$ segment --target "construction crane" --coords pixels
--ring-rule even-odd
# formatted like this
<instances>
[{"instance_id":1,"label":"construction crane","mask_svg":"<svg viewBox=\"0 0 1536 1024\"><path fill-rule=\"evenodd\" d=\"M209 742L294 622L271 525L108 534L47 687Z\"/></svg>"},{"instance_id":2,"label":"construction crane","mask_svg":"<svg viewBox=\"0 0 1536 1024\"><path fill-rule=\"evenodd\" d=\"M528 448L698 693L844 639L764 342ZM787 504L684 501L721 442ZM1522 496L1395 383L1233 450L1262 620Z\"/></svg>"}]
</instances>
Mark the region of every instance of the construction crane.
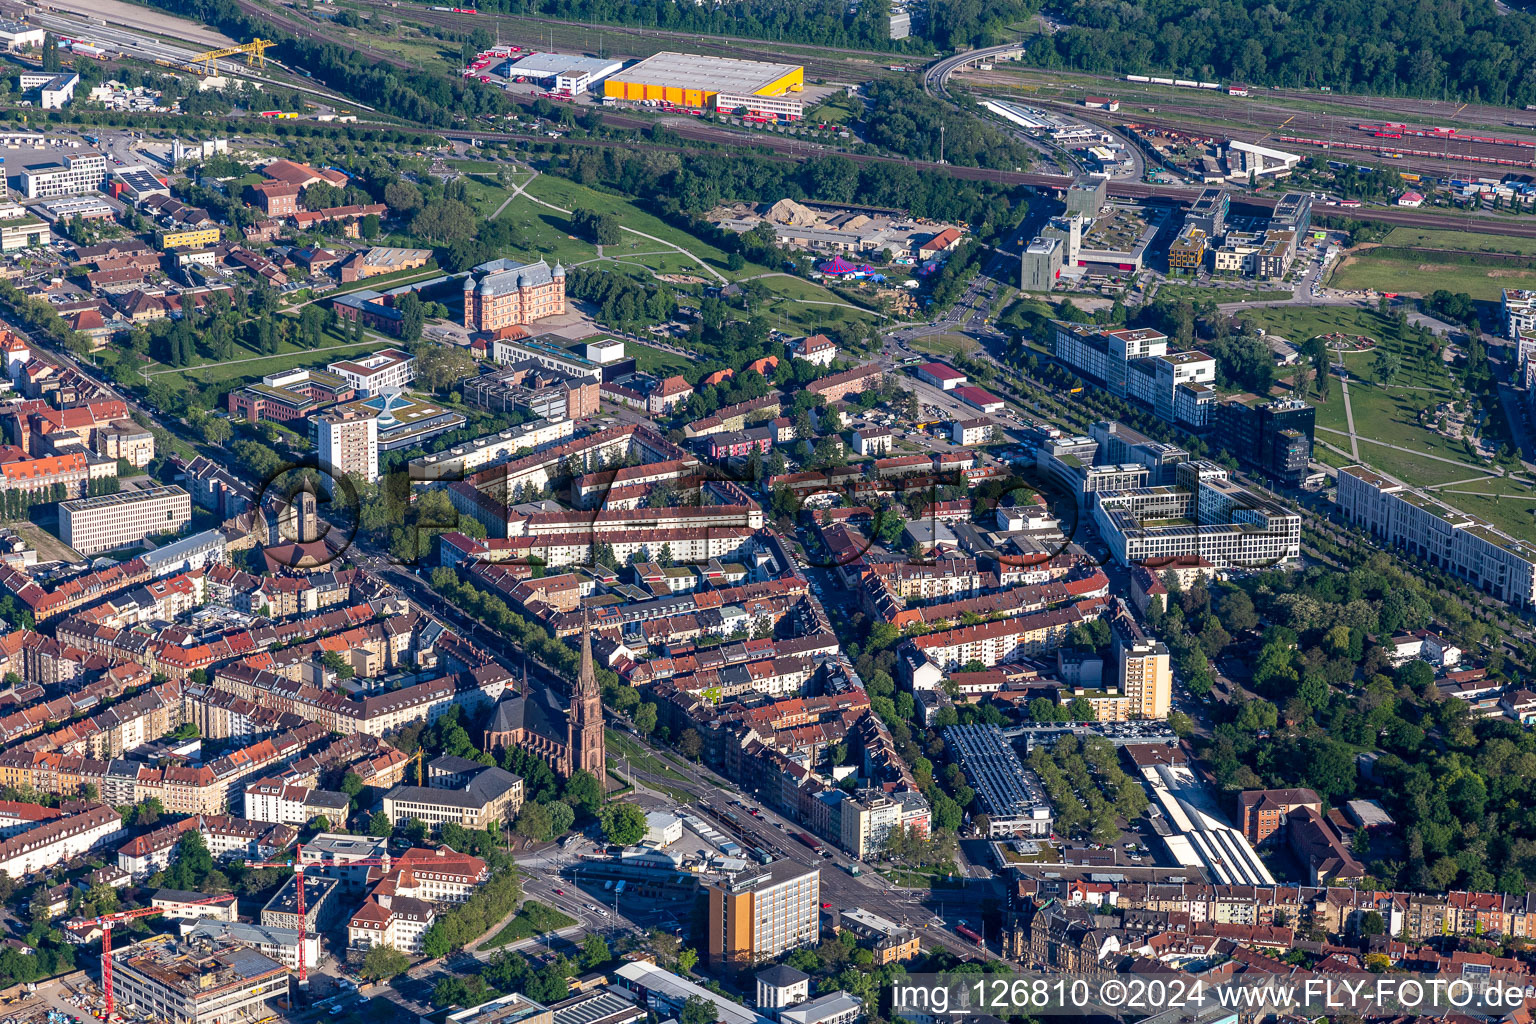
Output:
<instances>
[{"instance_id":1,"label":"construction crane","mask_svg":"<svg viewBox=\"0 0 1536 1024\"><path fill-rule=\"evenodd\" d=\"M73 930L83 930L93 927L100 927L102 931L101 948L101 972L104 997L104 1020L111 1022L114 1010L114 999L112 983L111 937L114 926L119 923L164 913L166 908L152 907L102 915L95 918L70 921L65 926ZM222 902L234 899L231 894L222 894L191 901L186 905L199 905Z\"/></svg>"},{"instance_id":2,"label":"construction crane","mask_svg":"<svg viewBox=\"0 0 1536 1024\"><path fill-rule=\"evenodd\" d=\"M296 856L294 862L245 862L248 868L292 868L294 872L298 926L297 971L300 988L304 988L308 985L305 949L307 934L303 876L306 866L302 859L302 844L295 848ZM307 866L311 868L322 868L334 866L369 866L376 865L388 867L391 862L389 856L379 858L365 858L330 861L320 861Z\"/></svg>"},{"instance_id":3,"label":"construction crane","mask_svg":"<svg viewBox=\"0 0 1536 1024\"><path fill-rule=\"evenodd\" d=\"M190 57L187 62L195 69L195 65L204 64L204 74L212 75L216 69L216 61L220 58L245 53L247 66L264 67L264 50L276 44L272 41L257 38L247 44L206 51Z\"/></svg>"}]
</instances>

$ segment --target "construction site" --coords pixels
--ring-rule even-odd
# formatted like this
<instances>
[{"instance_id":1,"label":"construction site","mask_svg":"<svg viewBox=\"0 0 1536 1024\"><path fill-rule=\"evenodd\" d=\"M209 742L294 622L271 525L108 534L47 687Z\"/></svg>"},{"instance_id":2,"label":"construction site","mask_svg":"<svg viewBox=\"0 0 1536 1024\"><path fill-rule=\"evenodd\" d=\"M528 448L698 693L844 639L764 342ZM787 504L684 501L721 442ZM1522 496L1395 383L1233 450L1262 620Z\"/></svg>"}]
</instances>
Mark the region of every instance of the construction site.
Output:
<instances>
[{"instance_id":1,"label":"construction site","mask_svg":"<svg viewBox=\"0 0 1536 1024\"><path fill-rule=\"evenodd\" d=\"M716 226L743 234L765 223L772 227L777 244L817 253L874 256L884 251L890 253L895 263L911 263L940 249L946 251L959 241L964 231L963 226L915 219L899 210L871 207L853 207L783 199L771 205L740 203L716 207L707 217ZM924 249L932 243L935 249Z\"/></svg>"}]
</instances>

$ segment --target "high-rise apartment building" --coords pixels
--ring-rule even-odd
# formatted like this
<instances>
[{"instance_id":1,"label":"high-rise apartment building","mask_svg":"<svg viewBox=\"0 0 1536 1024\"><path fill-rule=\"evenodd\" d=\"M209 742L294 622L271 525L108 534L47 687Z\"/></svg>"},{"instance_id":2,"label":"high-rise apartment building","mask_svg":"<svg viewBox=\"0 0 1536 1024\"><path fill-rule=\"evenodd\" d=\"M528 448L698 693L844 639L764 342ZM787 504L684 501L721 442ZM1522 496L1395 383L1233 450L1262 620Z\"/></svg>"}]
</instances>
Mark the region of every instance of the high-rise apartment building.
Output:
<instances>
[{"instance_id":1,"label":"high-rise apartment building","mask_svg":"<svg viewBox=\"0 0 1536 1024\"><path fill-rule=\"evenodd\" d=\"M321 466L334 477L350 475L371 483L378 479L378 417L374 411L360 404L334 407L311 418L311 441Z\"/></svg>"},{"instance_id":2,"label":"high-rise apartment building","mask_svg":"<svg viewBox=\"0 0 1536 1024\"><path fill-rule=\"evenodd\" d=\"M733 878L710 886L709 891L708 960L717 967L745 968L795 948L816 944L819 934L820 870L782 859L762 868L746 870Z\"/></svg>"},{"instance_id":3,"label":"high-rise apartment building","mask_svg":"<svg viewBox=\"0 0 1536 1024\"><path fill-rule=\"evenodd\" d=\"M138 543L151 535L178 532L190 519L191 495L181 487L172 485L65 501L58 504L61 539L82 554L89 555Z\"/></svg>"},{"instance_id":4,"label":"high-rise apartment building","mask_svg":"<svg viewBox=\"0 0 1536 1024\"><path fill-rule=\"evenodd\" d=\"M1166 718L1170 709L1172 680L1169 649L1162 643L1146 637L1116 645L1122 695L1129 701L1128 716L1155 719Z\"/></svg>"}]
</instances>

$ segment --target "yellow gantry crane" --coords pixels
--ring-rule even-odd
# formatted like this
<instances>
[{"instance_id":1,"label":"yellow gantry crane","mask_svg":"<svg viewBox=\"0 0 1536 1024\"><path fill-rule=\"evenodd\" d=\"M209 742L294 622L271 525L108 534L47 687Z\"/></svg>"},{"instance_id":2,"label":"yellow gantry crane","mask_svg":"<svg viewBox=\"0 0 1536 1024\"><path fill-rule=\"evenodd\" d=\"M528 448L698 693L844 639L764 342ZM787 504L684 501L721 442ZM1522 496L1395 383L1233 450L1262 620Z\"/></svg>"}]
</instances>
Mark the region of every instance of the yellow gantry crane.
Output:
<instances>
[{"instance_id":1,"label":"yellow gantry crane","mask_svg":"<svg viewBox=\"0 0 1536 1024\"><path fill-rule=\"evenodd\" d=\"M216 69L216 61L220 58L245 53L247 65L264 68L264 50L276 44L272 41L257 38L247 44L202 52L189 58L189 64L194 65L203 64L205 74L213 74Z\"/></svg>"}]
</instances>

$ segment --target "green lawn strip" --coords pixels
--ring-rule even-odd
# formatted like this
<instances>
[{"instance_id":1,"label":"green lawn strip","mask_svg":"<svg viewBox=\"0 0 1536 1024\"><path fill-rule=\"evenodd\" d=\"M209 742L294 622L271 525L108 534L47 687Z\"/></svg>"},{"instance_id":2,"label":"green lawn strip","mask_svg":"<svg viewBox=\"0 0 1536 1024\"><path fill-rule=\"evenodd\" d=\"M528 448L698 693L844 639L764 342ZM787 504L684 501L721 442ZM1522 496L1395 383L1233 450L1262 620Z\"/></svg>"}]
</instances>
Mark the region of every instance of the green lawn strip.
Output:
<instances>
[{"instance_id":1,"label":"green lawn strip","mask_svg":"<svg viewBox=\"0 0 1536 1024\"><path fill-rule=\"evenodd\" d=\"M339 285L327 292L318 301L322 302L335 296L363 289L375 289L380 290L400 284L409 283L419 280L425 280L442 275L443 271L435 266L428 268L420 268L398 271L366 278L360 280Z\"/></svg>"},{"instance_id":2,"label":"green lawn strip","mask_svg":"<svg viewBox=\"0 0 1536 1024\"><path fill-rule=\"evenodd\" d=\"M529 899L522 906L512 920L491 938L481 944L481 948L497 948L509 943L556 931L577 924L576 920L557 910Z\"/></svg>"},{"instance_id":3,"label":"green lawn strip","mask_svg":"<svg viewBox=\"0 0 1536 1024\"><path fill-rule=\"evenodd\" d=\"M1469 252L1499 252L1536 257L1536 238L1530 238L1498 234L1490 230L1467 231L1405 227L1395 227L1383 241L1383 245L1399 247L1437 248Z\"/></svg>"},{"instance_id":4,"label":"green lawn strip","mask_svg":"<svg viewBox=\"0 0 1536 1024\"><path fill-rule=\"evenodd\" d=\"M1362 437L1359 442L1362 461L1413 486L1429 486L1478 476L1479 470L1469 465L1459 466L1423 458ZM1341 448L1349 450L1347 439L1332 435L1324 435Z\"/></svg>"},{"instance_id":5,"label":"green lawn strip","mask_svg":"<svg viewBox=\"0 0 1536 1024\"><path fill-rule=\"evenodd\" d=\"M638 369L657 376L668 376L682 373L694 365L688 357L632 342L626 342L626 353L635 359Z\"/></svg>"},{"instance_id":6,"label":"green lawn strip","mask_svg":"<svg viewBox=\"0 0 1536 1024\"><path fill-rule=\"evenodd\" d=\"M628 756L630 769L641 769L650 773L681 782L689 781L688 777L670 768L650 750L627 735L613 730L606 730L607 749L612 753L621 756Z\"/></svg>"},{"instance_id":7,"label":"green lawn strip","mask_svg":"<svg viewBox=\"0 0 1536 1024\"><path fill-rule=\"evenodd\" d=\"M1283 306L1279 307L1257 307L1237 312L1242 318L1275 333L1298 345L1302 344L1314 337L1336 332L1351 336L1362 335L1379 340L1388 335L1395 335L1395 324L1374 312L1356 308Z\"/></svg>"},{"instance_id":8,"label":"green lawn strip","mask_svg":"<svg viewBox=\"0 0 1536 1024\"><path fill-rule=\"evenodd\" d=\"M1172 283L1166 283L1158 287L1154 297L1164 299L1188 299L1199 302L1213 301L1219 303L1276 301L1293 298L1293 290L1271 289L1248 289L1236 287L1224 287L1215 284L1205 287Z\"/></svg>"},{"instance_id":9,"label":"green lawn strip","mask_svg":"<svg viewBox=\"0 0 1536 1024\"><path fill-rule=\"evenodd\" d=\"M1334 271L1329 281L1331 288L1383 291L1424 295L1439 289L1468 295L1477 300L1492 301L1499 299L1502 288L1536 288L1536 269L1479 266L1437 262L1434 253L1424 253L1421 261L1375 257L1368 251L1351 257Z\"/></svg>"},{"instance_id":10,"label":"green lawn strip","mask_svg":"<svg viewBox=\"0 0 1536 1024\"><path fill-rule=\"evenodd\" d=\"M1316 427L1329 428L1347 432L1348 426L1340 382L1334 378L1330 383L1330 393L1327 402L1311 401L1315 409Z\"/></svg>"},{"instance_id":11,"label":"green lawn strip","mask_svg":"<svg viewBox=\"0 0 1536 1024\"><path fill-rule=\"evenodd\" d=\"M876 320L873 314L839 305L822 304L814 301L793 300L780 298L767 304L765 311L775 327L790 333L810 334L843 324L852 323L870 323ZM833 299L827 302L841 301Z\"/></svg>"},{"instance_id":12,"label":"green lawn strip","mask_svg":"<svg viewBox=\"0 0 1536 1024\"><path fill-rule=\"evenodd\" d=\"M1416 353L1411 353L1407 346L1391 341L1383 343L1385 349L1399 356L1399 371L1390 381L1396 390L1412 390L1427 398L1434 394L1446 399L1451 393L1451 381L1443 365L1426 369ZM1367 352L1345 352L1341 360L1351 373L1352 382L1361 381L1379 385L1380 380L1375 363L1375 351ZM1338 362L1339 356L1336 351L1333 358Z\"/></svg>"},{"instance_id":13,"label":"green lawn strip","mask_svg":"<svg viewBox=\"0 0 1536 1024\"><path fill-rule=\"evenodd\" d=\"M1350 396L1356 432L1360 436L1455 460L1472 462L1459 441L1453 441L1419 424L1415 413L1420 404L1437 400L1430 393L1357 386L1351 388Z\"/></svg>"},{"instance_id":14,"label":"green lawn strip","mask_svg":"<svg viewBox=\"0 0 1536 1024\"><path fill-rule=\"evenodd\" d=\"M969 355L980 349L980 344L966 335L944 334L931 337L916 338L909 342L910 348L951 359L961 355Z\"/></svg>"},{"instance_id":15,"label":"green lawn strip","mask_svg":"<svg viewBox=\"0 0 1536 1024\"><path fill-rule=\"evenodd\" d=\"M157 375L148 379L164 381L175 387L184 387L187 375L197 374L200 381L217 381L254 380L271 373L299 367L321 367L347 357L352 352L387 346L391 342L372 336L359 343L338 340L328 334L320 349L313 350L285 344L278 353L264 355L243 347L237 347L233 359L223 362L204 361L187 367L175 368L154 364L147 370Z\"/></svg>"}]
</instances>

